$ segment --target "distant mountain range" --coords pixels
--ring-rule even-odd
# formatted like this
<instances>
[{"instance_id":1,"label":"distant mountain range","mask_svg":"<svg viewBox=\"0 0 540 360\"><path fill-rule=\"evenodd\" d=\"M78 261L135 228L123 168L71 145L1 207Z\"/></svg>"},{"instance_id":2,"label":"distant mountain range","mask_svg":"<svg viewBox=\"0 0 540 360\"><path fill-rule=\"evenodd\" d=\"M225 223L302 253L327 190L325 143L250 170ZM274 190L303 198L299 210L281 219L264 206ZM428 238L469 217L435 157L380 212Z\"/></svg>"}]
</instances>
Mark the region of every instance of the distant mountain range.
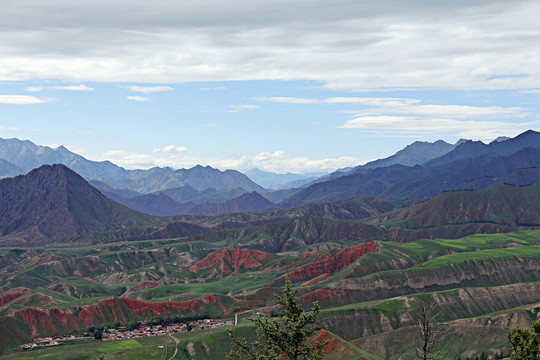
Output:
<instances>
[{"instance_id":1,"label":"distant mountain range","mask_svg":"<svg viewBox=\"0 0 540 360\"><path fill-rule=\"evenodd\" d=\"M299 187L312 181L322 176L327 174L322 172L314 173L298 174L290 173L280 174L264 171L254 168L243 173L249 177L249 178L266 189L278 190Z\"/></svg>"},{"instance_id":2,"label":"distant mountain range","mask_svg":"<svg viewBox=\"0 0 540 360\"><path fill-rule=\"evenodd\" d=\"M318 182L296 193L280 204L283 209L304 204L345 199L361 195L370 195L388 199L405 200L423 200L434 196L443 191L465 189L478 190L491 188L506 183L520 185L540 183L540 132L528 131L516 137L503 141L493 142L488 145L480 142L466 141L462 142L451 151L437 158L431 159L422 165L408 166L397 164L385 167L368 168L360 166L345 174L327 181Z\"/></svg>"},{"instance_id":3,"label":"distant mountain range","mask_svg":"<svg viewBox=\"0 0 540 360\"><path fill-rule=\"evenodd\" d=\"M0 176L12 176L20 168L25 173L44 164L53 164L60 163L65 165L82 176L87 180L93 180L100 181L115 189L124 189L146 194L154 192L187 185L199 191L210 189L223 190L233 188L242 188L244 192L255 191L263 191L264 189L249 179L246 175L234 170L221 171L208 166L204 167L199 165L189 169L174 170L170 168L160 168L156 167L146 170L127 170L108 161L99 162L88 160L81 156L71 152L63 146L53 149L46 146L39 146L27 140L23 141L18 139L0 139L0 158L17 167L8 169L7 165L0 163ZM5 173L1 170L5 169L10 172Z\"/></svg>"},{"instance_id":4,"label":"distant mountain range","mask_svg":"<svg viewBox=\"0 0 540 360\"><path fill-rule=\"evenodd\" d=\"M433 236L452 238L479 232L485 233L517 230L521 227L540 226L539 185L522 187L505 185L481 192L466 191L442 193L426 202L397 211L406 204L366 196L324 204L312 204L290 209L266 211L275 205L254 191L220 204L200 204L188 210L193 215L222 216L206 218L156 218L127 208L107 198L65 165L43 165L24 176L0 180L0 245L35 246L64 243L82 244L143 239L159 239L190 236L197 236L192 239L212 242L218 239L253 239L253 249L275 252L286 251L299 246L334 240L351 241L359 236L363 239L404 241ZM163 204L173 201L164 194L144 196L154 197ZM235 212L247 212L239 215L221 215ZM366 219L360 223L350 221Z\"/></svg>"},{"instance_id":5,"label":"distant mountain range","mask_svg":"<svg viewBox=\"0 0 540 360\"><path fill-rule=\"evenodd\" d=\"M285 209L306 204L333 201L367 195L396 200L422 200L430 198L443 191L464 189L479 190L492 188L503 184L526 185L540 182L540 133L533 131L528 131L514 138L499 138L488 144L477 141L461 140L452 145L440 140L433 143L416 141L389 157L313 179L313 174L275 174L255 169L246 172L255 182L246 175L233 170L221 171L210 167L196 166L190 169L153 168L146 170L126 170L107 161L101 162L91 161L71 152L62 146L55 149L16 139L0 139L0 177L12 176L26 172L37 164L59 162L73 169L109 198L132 209L155 216L171 216L184 214L212 216L235 212L265 211L277 208ZM289 186L294 188L267 191L256 182L277 188Z\"/></svg>"},{"instance_id":6,"label":"distant mountain range","mask_svg":"<svg viewBox=\"0 0 540 360\"><path fill-rule=\"evenodd\" d=\"M220 203L215 204L211 203L200 204L195 206L189 210L188 214L193 215L213 216L232 213L245 212L260 212L270 210L277 206L256 192L252 192L250 193L246 193L236 198Z\"/></svg>"}]
</instances>

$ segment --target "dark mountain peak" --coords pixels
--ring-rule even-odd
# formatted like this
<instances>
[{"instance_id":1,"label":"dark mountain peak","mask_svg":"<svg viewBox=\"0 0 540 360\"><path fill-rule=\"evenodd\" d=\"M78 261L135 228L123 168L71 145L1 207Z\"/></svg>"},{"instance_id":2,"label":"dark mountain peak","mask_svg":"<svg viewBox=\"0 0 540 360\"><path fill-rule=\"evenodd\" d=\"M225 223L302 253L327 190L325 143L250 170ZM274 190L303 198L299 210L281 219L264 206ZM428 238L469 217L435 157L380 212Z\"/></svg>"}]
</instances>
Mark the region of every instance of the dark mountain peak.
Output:
<instances>
[{"instance_id":1,"label":"dark mountain peak","mask_svg":"<svg viewBox=\"0 0 540 360\"><path fill-rule=\"evenodd\" d=\"M516 138L524 137L533 136L537 137L540 136L540 132L535 131L531 129L530 129L515 137Z\"/></svg>"},{"instance_id":2,"label":"dark mountain peak","mask_svg":"<svg viewBox=\"0 0 540 360\"><path fill-rule=\"evenodd\" d=\"M51 165L42 165L41 167L31 170L27 175L23 176L27 181L32 181L35 179L42 181L47 178L53 178L56 180L66 180L70 177L80 181L86 182L85 180L66 166L62 164L55 164Z\"/></svg>"},{"instance_id":3,"label":"dark mountain peak","mask_svg":"<svg viewBox=\"0 0 540 360\"><path fill-rule=\"evenodd\" d=\"M416 141L389 157L382 159L373 161L355 168L355 171L362 169L372 169L374 168L391 166L397 164L408 166L422 165L432 159L437 158L448 153L453 150L455 146L447 143L441 139L433 143L425 141Z\"/></svg>"},{"instance_id":4,"label":"dark mountain peak","mask_svg":"<svg viewBox=\"0 0 540 360\"><path fill-rule=\"evenodd\" d=\"M253 191L254 192L247 192L232 200L247 200L251 201L255 200L267 203L267 204L272 205L273 203L267 199L257 192Z\"/></svg>"},{"instance_id":5,"label":"dark mountain peak","mask_svg":"<svg viewBox=\"0 0 540 360\"><path fill-rule=\"evenodd\" d=\"M27 174L0 181L0 243L7 244L19 244L23 242L45 242L76 237L94 231L102 231L113 230L146 222L151 222L150 218L123 207L109 200L80 176L61 163L52 165L44 165L31 171Z\"/></svg>"},{"instance_id":6,"label":"dark mountain peak","mask_svg":"<svg viewBox=\"0 0 540 360\"><path fill-rule=\"evenodd\" d=\"M452 151L438 158L431 160L424 165L433 167L446 165L456 161L461 161L476 158L483 155L488 155L493 156L494 154L503 155L509 155L527 147L531 147L540 148L540 133L532 130L529 130L513 138L503 141L486 144L480 141L472 141L470 140L463 142Z\"/></svg>"}]
</instances>

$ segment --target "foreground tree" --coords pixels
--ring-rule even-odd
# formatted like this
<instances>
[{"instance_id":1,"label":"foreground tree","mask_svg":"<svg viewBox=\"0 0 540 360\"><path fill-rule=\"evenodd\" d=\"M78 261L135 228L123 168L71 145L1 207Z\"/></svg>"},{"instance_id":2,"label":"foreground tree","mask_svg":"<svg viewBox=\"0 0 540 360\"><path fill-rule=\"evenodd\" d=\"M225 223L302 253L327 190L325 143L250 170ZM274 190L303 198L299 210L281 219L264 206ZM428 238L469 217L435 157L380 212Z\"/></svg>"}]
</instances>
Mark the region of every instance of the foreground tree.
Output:
<instances>
[{"instance_id":1,"label":"foreground tree","mask_svg":"<svg viewBox=\"0 0 540 360\"><path fill-rule=\"evenodd\" d=\"M533 360L540 359L539 351L540 345L540 320L535 320L532 325L532 331L527 329L520 328L519 326L509 331L507 335L511 346L511 359L516 360Z\"/></svg>"},{"instance_id":2,"label":"foreground tree","mask_svg":"<svg viewBox=\"0 0 540 360\"><path fill-rule=\"evenodd\" d=\"M245 339L237 336L234 330L230 331L233 347L228 357L243 360L276 360L280 359L299 360L317 360L324 359L323 348L329 341L317 342L312 344L308 341L322 328L314 325L315 321L320 309L319 305L315 302L309 313L303 311L298 305L295 298L297 292L290 289L291 282L287 280L284 289L284 297L275 294L277 301L284 311L273 317L258 317L250 319L256 325L256 332L259 340L249 344Z\"/></svg>"},{"instance_id":3,"label":"foreground tree","mask_svg":"<svg viewBox=\"0 0 540 360\"><path fill-rule=\"evenodd\" d=\"M415 316L416 327L418 329L420 341L415 341L414 344L417 357L423 360L435 360L444 359L447 357L448 353L445 343L446 342L447 332L438 324L436 324L436 320L440 313L435 302L431 302L427 303L423 302L418 307Z\"/></svg>"}]
</instances>

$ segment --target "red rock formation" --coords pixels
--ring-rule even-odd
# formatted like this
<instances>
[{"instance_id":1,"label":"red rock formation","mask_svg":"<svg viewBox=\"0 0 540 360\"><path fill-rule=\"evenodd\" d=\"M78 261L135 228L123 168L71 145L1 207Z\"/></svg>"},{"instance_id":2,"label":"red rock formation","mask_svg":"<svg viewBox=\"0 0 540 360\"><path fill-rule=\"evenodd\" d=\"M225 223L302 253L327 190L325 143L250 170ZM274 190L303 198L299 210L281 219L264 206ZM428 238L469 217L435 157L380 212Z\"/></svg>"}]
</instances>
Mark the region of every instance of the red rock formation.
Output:
<instances>
[{"instance_id":1,"label":"red rock formation","mask_svg":"<svg viewBox=\"0 0 540 360\"><path fill-rule=\"evenodd\" d=\"M31 327L33 337L39 333L54 334L69 331L87 328L92 325L101 324L118 321L126 323L129 321L130 315L118 300L112 298L98 301L96 304L85 306L77 312L78 308L66 309L41 309L29 307L18 310L15 315Z\"/></svg>"},{"instance_id":2,"label":"red rock formation","mask_svg":"<svg viewBox=\"0 0 540 360\"><path fill-rule=\"evenodd\" d=\"M29 325L33 336L41 333L48 334L56 334L75 330L86 329L90 326L118 322L126 324L132 320L146 317L179 315L187 315L206 312L208 306L219 308L226 315L227 311L217 296L209 295L202 298L181 302L170 302L152 303L126 298L111 298L101 300L94 304L85 306L81 308L61 309L41 309L29 307L18 310L14 315Z\"/></svg>"},{"instance_id":3,"label":"red rock formation","mask_svg":"<svg viewBox=\"0 0 540 360\"><path fill-rule=\"evenodd\" d=\"M143 282L131 288L130 291L131 292L139 290L148 289L158 287L162 284L158 282L148 281L147 282Z\"/></svg>"},{"instance_id":4,"label":"red rock formation","mask_svg":"<svg viewBox=\"0 0 540 360\"><path fill-rule=\"evenodd\" d=\"M152 317L153 316L163 316L175 314L190 314L200 312L204 312L206 304L215 305L225 313L227 313L225 308L221 303L218 297L213 295L208 295L200 299L194 299L182 302L170 302L152 303L126 298L119 299L131 310L140 315Z\"/></svg>"},{"instance_id":5,"label":"red rock formation","mask_svg":"<svg viewBox=\"0 0 540 360\"><path fill-rule=\"evenodd\" d=\"M48 287L48 289L59 293L68 294L68 290L67 289L62 283L58 283Z\"/></svg>"},{"instance_id":6,"label":"red rock formation","mask_svg":"<svg viewBox=\"0 0 540 360\"><path fill-rule=\"evenodd\" d=\"M321 330L310 342L313 345L316 341L320 342L328 340L329 342L323 349L324 353L326 357L331 358L345 359L354 358L360 360L367 360L363 357L357 358L358 355L350 348L346 345L347 343L342 340L334 335L325 330Z\"/></svg>"},{"instance_id":7,"label":"red rock formation","mask_svg":"<svg viewBox=\"0 0 540 360\"><path fill-rule=\"evenodd\" d=\"M317 257L315 261L312 262L294 270L284 277L290 280L296 282L309 280L325 274L332 274L344 268L366 254L372 252L379 252L377 242L373 241L368 243L352 246L344 249L334 256L329 252L323 254Z\"/></svg>"},{"instance_id":8,"label":"red rock formation","mask_svg":"<svg viewBox=\"0 0 540 360\"><path fill-rule=\"evenodd\" d=\"M332 356L332 354L340 354L345 350L345 346L335 337L326 330L321 330L316 336L310 343L315 344L313 343L329 340L329 342L324 348L324 352L326 356Z\"/></svg>"},{"instance_id":9,"label":"red rock formation","mask_svg":"<svg viewBox=\"0 0 540 360\"><path fill-rule=\"evenodd\" d=\"M202 260L191 266L189 269L194 272L213 267L219 269L223 276L230 276L234 271L238 270L256 268L262 266L261 261L275 257L275 255L255 250L241 249L230 249L228 250L223 250L212 253L207 256Z\"/></svg>"},{"instance_id":10,"label":"red rock formation","mask_svg":"<svg viewBox=\"0 0 540 360\"><path fill-rule=\"evenodd\" d=\"M305 286L310 286L326 279L330 277L331 275L332 274L325 273L304 283Z\"/></svg>"},{"instance_id":11,"label":"red rock formation","mask_svg":"<svg viewBox=\"0 0 540 360\"><path fill-rule=\"evenodd\" d=\"M1 306L8 303L21 296L30 290L26 288L17 288L19 289L14 289L0 296L0 306Z\"/></svg>"}]
</instances>

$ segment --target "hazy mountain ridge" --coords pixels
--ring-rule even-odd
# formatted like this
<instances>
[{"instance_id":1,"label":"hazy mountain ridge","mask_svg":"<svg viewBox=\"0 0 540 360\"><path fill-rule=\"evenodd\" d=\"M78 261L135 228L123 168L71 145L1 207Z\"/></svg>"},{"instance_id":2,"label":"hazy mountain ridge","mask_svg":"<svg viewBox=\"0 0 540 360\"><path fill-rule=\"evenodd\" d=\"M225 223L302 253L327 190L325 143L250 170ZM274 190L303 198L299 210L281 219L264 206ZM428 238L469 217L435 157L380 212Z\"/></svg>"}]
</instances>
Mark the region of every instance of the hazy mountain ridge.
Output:
<instances>
[{"instance_id":1,"label":"hazy mountain ridge","mask_svg":"<svg viewBox=\"0 0 540 360\"><path fill-rule=\"evenodd\" d=\"M210 167L196 166L190 169L184 169L174 170L168 167L164 168L155 167L147 170L127 170L108 161L97 162L89 160L81 156L71 152L63 146L53 149L46 146L39 146L27 140L11 139L0 139L0 158L5 160L19 167L25 171L29 171L42 165L60 163L65 165L86 179L101 181L114 188L122 188L143 193L149 193L182 186L188 185L200 191L208 189L222 190L232 188L241 188L246 191L260 191L264 189L256 184L243 174L234 170L221 171Z\"/></svg>"},{"instance_id":2,"label":"hazy mountain ridge","mask_svg":"<svg viewBox=\"0 0 540 360\"><path fill-rule=\"evenodd\" d=\"M294 187L298 187L302 185L326 174L323 172L300 174L290 173L281 174L265 171L255 168L253 168L243 173L256 183L267 189L271 189L275 190L286 189Z\"/></svg>"},{"instance_id":3,"label":"hazy mountain ridge","mask_svg":"<svg viewBox=\"0 0 540 360\"><path fill-rule=\"evenodd\" d=\"M25 173L25 171L19 167L1 158L0 159L0 179L6 177L13 177L19 175L21 175Z\"/></svg>"},{"instance_id":4,"label":"hazy mountain ridge","mask_svg":"<svg viewBox=\"0 0 540 360\"><path fill-rule=\"evenodd\" d=\"M205 203L196 205L189 210L188 214L193 215L213 216L232 213L243 212L259 212L271 210L277 206L256 192L252 192L250 193L246 193L236 198L220 203Z\"/></svg>"}]
</instances>

